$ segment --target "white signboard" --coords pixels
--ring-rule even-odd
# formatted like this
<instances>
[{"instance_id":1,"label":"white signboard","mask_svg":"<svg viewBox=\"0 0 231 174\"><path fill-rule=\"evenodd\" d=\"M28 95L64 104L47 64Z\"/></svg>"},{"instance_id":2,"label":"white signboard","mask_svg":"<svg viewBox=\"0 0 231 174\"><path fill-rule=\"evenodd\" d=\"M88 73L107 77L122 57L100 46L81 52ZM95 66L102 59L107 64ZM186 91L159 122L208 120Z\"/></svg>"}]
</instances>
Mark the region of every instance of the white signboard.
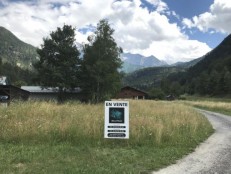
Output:
<instances>
[{"instance_id":1,"label":"white signboard","mask_svg":"<svg viewBox=\"0 0 231 174\"><path fill-rule=\"evenodd\" d=\"M129 137L129 102L127 101L105 101L105 123L104 134L104 138L109 138L124 139L128 139Z\"/></svg>"}]
</instances>

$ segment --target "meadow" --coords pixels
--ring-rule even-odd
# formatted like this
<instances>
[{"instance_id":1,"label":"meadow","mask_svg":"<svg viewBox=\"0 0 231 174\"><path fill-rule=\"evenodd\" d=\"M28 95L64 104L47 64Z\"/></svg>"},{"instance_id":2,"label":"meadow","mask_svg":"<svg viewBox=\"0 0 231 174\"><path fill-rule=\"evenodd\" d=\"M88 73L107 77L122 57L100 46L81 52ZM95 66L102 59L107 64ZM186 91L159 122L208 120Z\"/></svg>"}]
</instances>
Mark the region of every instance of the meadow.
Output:
<instances>
[{"instance_id":1,"label":"meadow","mask_svg":"<svg viewBox=\"0 0 231 174\"><path fill-rule=\"evenodd\" d=\"M230 115L231 117L231 101L229 100L224 100L220 99L214 100L209 99L206 99L202 100L198 100L186 101L185 104L202 109L208 110L221 113L223 114Z\"/></svg>"},{"instance_id":2,"label":"meadow","mask_svg":"<svg viewBox=\"0 0 231 174\"><path fill-rule=\"evenodd\" d=\"M207 138L213 132L213 128L205 118L191 107L181 103L176 102L158 101L150 101L144 100L136 101L130 100L130 138L127 140L103 139L104 125L104 103L95 105L72 102L59 105L52 102L17 102L13 103L7 108L0 108L0 169L1 173L95 173L147 173L175 162L176 160L189 153L201 142Z\"/></svg>"}]
</instances>

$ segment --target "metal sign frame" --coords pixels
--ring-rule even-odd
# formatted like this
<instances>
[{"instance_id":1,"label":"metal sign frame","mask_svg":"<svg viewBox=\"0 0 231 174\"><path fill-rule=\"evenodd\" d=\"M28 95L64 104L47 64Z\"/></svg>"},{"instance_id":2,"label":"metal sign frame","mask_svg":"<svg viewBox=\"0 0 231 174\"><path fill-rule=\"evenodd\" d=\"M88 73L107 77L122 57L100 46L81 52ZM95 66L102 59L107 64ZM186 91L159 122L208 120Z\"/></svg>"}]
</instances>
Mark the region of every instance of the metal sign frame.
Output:
<instances>
[{"instance_id":1,"label":"metal sign frame","mask_svg":"<svg viewBox=\"0 0 231 174\"><path fill-rule=\"evenodd\" d=\"M129 139L129 102L127 101L105 101L105 121L104 134L104 138L127 139Z\"/></svg>"}]
</instances>

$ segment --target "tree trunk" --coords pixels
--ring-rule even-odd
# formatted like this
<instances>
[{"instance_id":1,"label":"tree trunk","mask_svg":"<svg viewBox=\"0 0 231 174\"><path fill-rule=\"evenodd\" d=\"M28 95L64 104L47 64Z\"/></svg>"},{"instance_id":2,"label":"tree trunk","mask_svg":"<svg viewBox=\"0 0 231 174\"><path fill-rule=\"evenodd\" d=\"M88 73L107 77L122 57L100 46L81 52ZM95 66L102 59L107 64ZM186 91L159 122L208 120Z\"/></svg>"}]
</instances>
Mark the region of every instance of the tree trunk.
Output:
<instances>
[{"instance_id":1,"label":"tree trunk","mask_svg":"<svg viewBox=\"0 0 231 174\"><path fill-rule=\"evenodd\" d=\"M59 87L58 98L58 103L61 104L65 101L64 100L65 93L62 87Z\"/></svg>"}]
</instances>

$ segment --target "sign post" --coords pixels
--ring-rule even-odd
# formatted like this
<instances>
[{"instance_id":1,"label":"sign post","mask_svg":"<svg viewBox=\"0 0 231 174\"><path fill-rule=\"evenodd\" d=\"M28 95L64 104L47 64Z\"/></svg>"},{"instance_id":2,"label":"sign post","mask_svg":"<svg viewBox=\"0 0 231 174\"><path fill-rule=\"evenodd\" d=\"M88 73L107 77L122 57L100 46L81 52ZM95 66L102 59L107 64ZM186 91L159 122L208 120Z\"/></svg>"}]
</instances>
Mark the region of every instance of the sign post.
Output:
<instances>
[{"instance_id":1,"label":"sign post","mask_svg":"<svg viewBox=\"0 0 231 174\"><path fill-rule=\"evenodd\" d=\"M105 121L104 134L104 138L127 139L129 138L129 102L127 101L105 101Z\"/></svg>"}]
</instances>

